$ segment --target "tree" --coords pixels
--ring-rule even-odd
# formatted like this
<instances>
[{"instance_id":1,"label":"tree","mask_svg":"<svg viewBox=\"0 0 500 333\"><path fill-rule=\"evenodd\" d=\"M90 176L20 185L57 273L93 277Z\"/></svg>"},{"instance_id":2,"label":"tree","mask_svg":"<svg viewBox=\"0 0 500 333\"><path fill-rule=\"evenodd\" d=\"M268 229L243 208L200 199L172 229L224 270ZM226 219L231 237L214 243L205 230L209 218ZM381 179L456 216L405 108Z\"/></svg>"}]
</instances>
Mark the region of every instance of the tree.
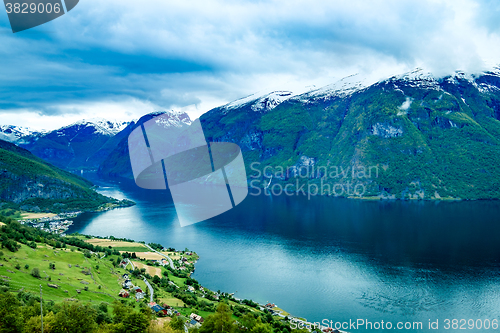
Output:
<instances>
[{"instance_id":1,"label":"tree","mask_svg":"<svg viewBox=\"0 0 500 333\"><path fill-rule=\"evenodd\" d=\"M150 323L149 319L144 313L130 312L124 319L122 323L123 330L120 330L120 332L127 333L141 333L145 331L148 327Z\"/></svg>"},{"instance_id":2,"label":"tree","mask_svg":"<svg viewBox=\"0 0 500 333\"><path fill-rule=\"evenodd\" d=\"M2 247L6 248L10 251L12 252L16 252L21 246L16 241L7 238L2 241Z\"/></svg>"},{"instance_id":3,"label":"tree","mask_svg":"<svg viewBox=\"0 0 500 333\"><path fill-rule=\"evenodd\" d=\"M169 321L169 326L175 331L184 331L184 321L178 316L174 316L170 322Z\"/></svg>"},{"instance_id":4,"label":"tree","mask_svg":"<svg viewBox=\"0 0 500 333\"><path fill-rule=\"evenodd\" d=\"M41 278L40 272L38 268L33 268L31 272L31 275L36 278Z\"/></svg>"},{"instance_id":5,"label":"tree","mask_svg":"<svg viewBox=\"0 0 500 333\"><path fill-rule=\"evenodd\" d=\"M249 330L251 330L257 324L257 320L252 313L247 313L240 318L239 321L242 327L242 329ZM261 322L260 317L259 318L259 322Z\"/></svg>"},{"instance_id":6,"label":"tree","mask_svg":"<svg viewBox=\"0 0 500 333\"><path fill-rule=\"evenodd\" d=\"M103 302L102 301L99 305L98 309L100 309L98 310L104 313L108 313L108 308L107 303Z\"/></svg>"},{"instance_id":7,"label":"tree","mask_svg":"<svg viewBox=\"0 0 500 333\"><path fill-rule=\"evenodd\" d=\"M113 303L113 310L114 320L113 318L114 323L120 323L124 320L126 316L128 311L126 307L121 303L116 301L116 302Z\"/></svg>"},{"instance_id":8,"label":"tree","mask_svg":"<svg viewBox=\"0 0 500 333\"><path fill-rule=\"evenodd\" d=\"M271 325L263 323L257 323L250 331L250 332L255 333L272 333L272 330Z\"/></svg>"},{"instance_id":9,"label":"tree","mask_svg":"<svg viewBox=\"0 0 500 333\"><path fill-rule=\"evenodd\" d=\"M25 332L36 333L41 333L41 319L40 315L36 316L33 316L29 318L26 322L24 329ZM55 316L53 312L48 312L50 313L45 314L43 319L44 323L44 333L49 333L53 332L53 327L55 320Z\"/></svg>"},{"instance_id":10,"label":"tree","mask_svg":"<svg viewBox=\"0 0 500 333\"><path fill-rule=\"evenodd\" d=\"M230 318L232 314L229 307L226 303L220 303L217 308L216 313L209 316L207 318L204 322L199 331L201 333L208 333L221 332L230 333L236 331L236 325L234 325L234 319Z\"/></svg>"},{"instance_id":11,"label":"tree","mask_svg":"<svg viewBox=\"0 0 500 333\"><path fill-rule=\"evenodd\" d=\"M60 311L56 313L52 333L65 333L69 332L74 333L85 333L94 332L97 328L96 320L97 314L96 310L88 305L74 302L71 303L66 302L62 303Z\"/></svg>"},{"instance_id":12,"label":"tree","mask_svg":"<svg viewBox=\"0 0 500 333\"><path fill-rule=\"evenodd\" d=\"M9 292L0 294L0 333L21 333L23 330L23 322L21 309L19 300L15 299L17 298Z\"/></svg>"}]
</instances>

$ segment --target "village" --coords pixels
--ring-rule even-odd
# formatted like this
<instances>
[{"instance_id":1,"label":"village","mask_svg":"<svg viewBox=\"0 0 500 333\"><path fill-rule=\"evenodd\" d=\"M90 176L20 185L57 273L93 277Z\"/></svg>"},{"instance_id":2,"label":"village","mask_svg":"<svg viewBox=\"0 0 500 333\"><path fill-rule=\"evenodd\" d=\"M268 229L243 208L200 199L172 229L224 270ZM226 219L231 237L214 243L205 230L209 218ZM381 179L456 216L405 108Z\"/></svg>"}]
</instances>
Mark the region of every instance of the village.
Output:
<instances>
[{"instance_id":1,"label":"village","mask_svg":"<svg viewBox=\"0 0 500 333\"><path fill-rule=\"evenodd\" d=\"M145 303L159 318L178 317L184 321L185 330L195 327L200 327L206 318L214 310L206 311L198 311L182 301L172 296L170 291L166 294L162 289L153 288L151 284L158 284L158 280L168 277L167 281L163 280L171 289L186 295L191 294L199 299L206 300L208 305L223 299L234 307L244 307L251 312L263 312L279 318L284 321L292 322L312 332L318 333L323 332L342 332L310 322L302 318L294 317L273 303L267 301L264 305L248 300L235 297L235 293L230 293L218 291L213 291L201 285L197 281L190 278L195 269L195 263L200 259L197 254L187 249L179 251L162 247L158 244L147 244L143 242L137 242L121 240L100 238L92 238L85 241L93 244L116 249L122 256L118 266L125 271L120 274L118 281L120 289L116 296L131 300L135 303Z\"/></svg>"},{"instance_id":2,"label":"village","mask_svg":"<svg viewBox=\"0 0 500 333\"><path fill-rule=\"evenodd\" d=\"M204 318L199 314L192 312L188 315L183 316L183 314L175 308L173 304L168 304L165 302L157 302L153 301L153 289L144 276L143 280L149 288L149 290L144 290L139 286L133 284L130 274L122 274L120 281L122 288L117 296L124 298L135 298L136 303L149 297L148 307L159 317L165 317L182 316L186 318L185 323L185 330L195 327L199 328L204 323ZM292 322L312 332L338 333L342 333L342 331L319 325L319 323L312 323L300 318L294 317L279 308L276 304L268 302L264 305L256 304L259 310ZM192 261L181 255L179 259L175 260L164 258L153 260L148 260L148 263L157 266L168 267L171 262L178 271L189 270L189 274L193 273L196 260ZM218 301L221 297L226 297L239 304L244 304L244 300L234 297L234 293L214 292L200 285L197 289L191 285L186 285L184 291L197 294L203 298L211 298ZM124 258L120 263L120 267L126 270L129 265L135 270L137 263L132 262L129 258ZM168 283L178 289L182 288L170 280ZM192 252L185 252L185 256L193 256ZM162 253L152 249L148 246L152 250L158 253Z\"/></svg>"},{"instance_id":3,"label":"village","mask_svg":"<svg viewBox=\"0 0 500 333\"><path fill-rule=\"evenodd\" d=\"M37 214L35 213L29 214L23 219L18 220L19 223L28 225L30 226L47 232L59 234L62 236L66 236L66 232L73 223L71 219L76 217L82 212L73 212L71 213L47 214Z\"/></svg>"}]
</instances>

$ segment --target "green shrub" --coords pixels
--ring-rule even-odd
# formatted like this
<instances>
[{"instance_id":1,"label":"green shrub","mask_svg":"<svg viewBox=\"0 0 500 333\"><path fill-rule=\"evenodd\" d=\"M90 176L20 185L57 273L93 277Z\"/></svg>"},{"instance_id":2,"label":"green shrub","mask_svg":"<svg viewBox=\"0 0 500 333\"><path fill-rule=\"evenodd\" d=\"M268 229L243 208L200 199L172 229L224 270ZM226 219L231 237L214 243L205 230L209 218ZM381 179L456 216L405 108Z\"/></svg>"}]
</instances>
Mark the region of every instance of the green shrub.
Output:
<instances>
[{"instance_id":1,"label":"green shrub","mask_svg":"<svg viewBox=\"0 0 500 333\"><path fill-rule=\"evenodd\" d=\"M31 272L31 275L36 278L41 278L41 277L40 273L39 268L33 268Z\"/></svg>"}]
</instances>

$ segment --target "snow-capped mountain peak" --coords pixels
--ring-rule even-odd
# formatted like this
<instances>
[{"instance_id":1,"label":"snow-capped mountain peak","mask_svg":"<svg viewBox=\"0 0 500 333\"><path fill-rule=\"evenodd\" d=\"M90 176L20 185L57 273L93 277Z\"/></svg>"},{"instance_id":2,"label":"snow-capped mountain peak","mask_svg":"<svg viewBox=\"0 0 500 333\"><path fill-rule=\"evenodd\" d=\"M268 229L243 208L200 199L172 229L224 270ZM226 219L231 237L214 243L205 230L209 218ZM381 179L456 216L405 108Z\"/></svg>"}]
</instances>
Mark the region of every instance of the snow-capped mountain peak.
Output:
<instances>
[{"instance_id":1,"label":"snow-capped mountain peak","mask_svg":"<svg viewBox=\"0 0 500 333\"><path fill-rule=\"evenodd\" d=\"M385 81L393 82L397 81L398 82L404 81L409 87L432 89L436 89L440 90L439 82L437 77L432 74L431 72L425 71L421 68L417 68L412 71L399 75L393 76Z\"/></svg>"},{"instance_id":2,"label":"snow-capped mountain peak","mask_svg":"<svg viewBox=\"0 0 500 333\"><path fill-rule=\"evenodd\" d=\"M268 111L273 109L284 101L294 96L294 92L284 90L282 91L272 91L268 93L260 94L256 93L240 99L234 101L227 104L222 107L225 112L230 111L228 110L239 108L245 105L250 105L251 110L257 112L263 112Z\"/></svg>"},{"instance_id":3,"label":"snow-capped mountain peak","mask_svg":"<svg viewBox=\"0 0 500 333\"><path fill-rule=\"evenodd\" d=\"M160 124L164 127L178 127L189 126L192 122L188 114L182 111L176 111L172 110L170 111L156 111L148 114L145 116L149 116L152 118L157 117L163 115L167 115L167 117L161 117L155 120L156 123Z\"/></svg>"},{"instance_id":4,"label":"snow-capped mountain peak","mask_svg":"<svg viewBox=\"0 0 500 333\"><path fill-rule=\"evenodd\" d=\"M130 122L112 120L108 120L101 118L93 118L89 119L83 119L73 123L67 126L65 126L56 131L59 133L63 133L65 129L73 127L94 127L97 132L104 135L111 136L115 135L126 127Z\"/></svg>"},{"instance_id":5,"label":"snow-capped mountain peak","mask_svg":"<svg viewBox=\"0 0 500 333\"><path fill-rule=\"evenodd\" d=\"M0 125L0 139L6 141L17 144L24 143L24 139L28 137L32 137L37 136L45 132L43 131L39 131L26 127L11 125Z\"/></svg>"},{"instance_id":6,"label":"snow-capped mountain peak","mask_svg":"<svg viewBox=\"0 0 500 333\"><path fill-rule=\"evenodd\" d=\"M338 81L334 83L306 93L298 96L299 101L305 102L309 100L318 100L322 99L326 100L336 96L341 98L350 96L354 93L364 89L369 86L376 82L371 82L367 77L363 77L359 74L354 74L349 76L345 77Z\"/></svg>"}]
</instances>

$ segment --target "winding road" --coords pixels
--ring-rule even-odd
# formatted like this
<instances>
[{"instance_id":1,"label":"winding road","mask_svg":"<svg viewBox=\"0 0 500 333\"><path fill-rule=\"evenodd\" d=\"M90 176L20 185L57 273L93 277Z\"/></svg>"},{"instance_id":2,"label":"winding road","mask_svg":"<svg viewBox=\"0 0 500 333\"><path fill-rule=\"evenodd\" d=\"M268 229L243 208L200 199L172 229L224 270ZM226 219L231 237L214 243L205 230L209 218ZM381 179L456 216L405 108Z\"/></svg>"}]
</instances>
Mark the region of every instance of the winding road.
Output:
<instances>
[{"instance_id":1,"label":"winding road","mask_svg":"<svg viewBox=\"0 0 500 333\"><path fill-rule=\"evenodd\" d=\"M133 271L135 268L135 267L132 262L131 262L129 258L126 258L127 262L131 265Z\"/></svg>"},{"instance_id":2,"label":"winding road","mask_svg":"<svg viewBox=\"0 0 500 333\"><path fill-rule=\"evenodd\" d=\"M143 244L147 247L152 251L164 257L169 261L170 266L174 271L175 269L172 259L166 255L155 250L150 246L146 244Z\"/></svg>"},{"instance_id":3,"label":"winding road","mask_svg":"<svg viewBox=\"0 0 500 333\"><path fill-rule=\"evenodd\" d=\"M150 293L150 302L153 302L153 297L154 291L152 287L149 282L148 282L146 278L143 278L144 283L146 284L149 289Z\"/></svg>"}]
</instances>

